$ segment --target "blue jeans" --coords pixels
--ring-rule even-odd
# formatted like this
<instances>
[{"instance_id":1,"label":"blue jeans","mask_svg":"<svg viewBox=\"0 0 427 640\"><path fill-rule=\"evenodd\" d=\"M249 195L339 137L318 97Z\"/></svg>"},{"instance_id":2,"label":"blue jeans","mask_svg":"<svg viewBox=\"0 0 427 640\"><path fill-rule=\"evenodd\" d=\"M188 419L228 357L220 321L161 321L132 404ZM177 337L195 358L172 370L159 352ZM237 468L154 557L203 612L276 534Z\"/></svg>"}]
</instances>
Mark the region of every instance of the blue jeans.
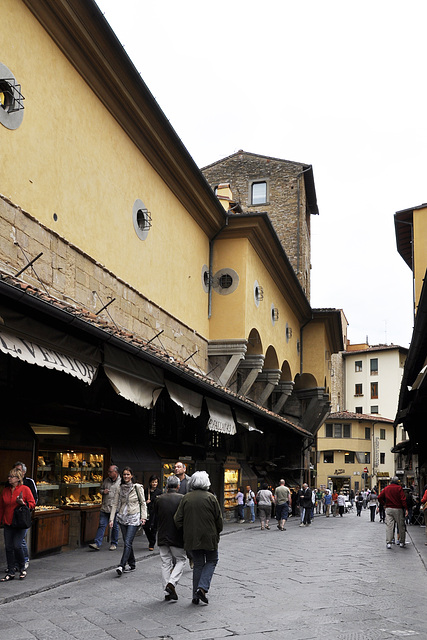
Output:
<instances>
[{"instance_id":1,"label":"blue jeans","mask_svg":"<svg viewBox=\"0 0 427 640\"><path fill-rule=\"evenodd\" d=\"M101 546L105 531L109 521L110 514L100 511L99 525L94 541L100 548ZM119 531L119 527L116 518L114 518L113 526L111 530L111 544L118 544Z\"/></svg>"},{"instance_id":2,"label":"blue jeans","mask_svg":"<svg viewBox=\"0 0 427 640\"><path fill-rule=\"evenodd\" d=\"M4 524L4 538L7 563L7 573L11 575L15 575L15 567L17 567L20 572L24 570L25 566L25 559L22 544L24 538L27 530L25 529L21 529L13 528L6 524Z\"/></svg>"},{"instance_id":3,"label":"blue jeans","mask_svg":"<svg viewBox=\"0 0 427 640\"><path fill-rule=\"evenodd\" d=\"M238 504L237 507L238 512L238 516L239 520L244 520L244 505L242 504Z\"/></svg>"},{"instance_id":4,"label":"blue jeans","mask_svg":"<svg viewBox=\"0 0 427 640\"><path fill-rule=\"evenodd\" d=\"M218 560L218 550L191 550L194 564L193 573L193 597L196 597L196 592L198 588L201 588L208 593L210 585Z\"/></svg>"},{"instance_id":5,"label":"blue jeans","mask_svg":"<svg viewBox=\"0 0 427 640\"><path fill-rule=\"evenodd\" d=\"M254 504L250 505L246 505L247 508L250 509L251 522L255 522L255 515Z\"/></svg>"},{"instance_id":6,"label":"blue jeans","mask_svg":"<svg viewBox=\"0 0 427 640\"><path fill-rule=\"evenodd\" d=\"M124 545L123 553L120 562L120 566L124 569L127 563L132 567L135 567L136 562L134 553L132 545L134 538L139 527L131 525L125 525L120 523L120 528L122 533Z\"/></svg>"}]
</instances>

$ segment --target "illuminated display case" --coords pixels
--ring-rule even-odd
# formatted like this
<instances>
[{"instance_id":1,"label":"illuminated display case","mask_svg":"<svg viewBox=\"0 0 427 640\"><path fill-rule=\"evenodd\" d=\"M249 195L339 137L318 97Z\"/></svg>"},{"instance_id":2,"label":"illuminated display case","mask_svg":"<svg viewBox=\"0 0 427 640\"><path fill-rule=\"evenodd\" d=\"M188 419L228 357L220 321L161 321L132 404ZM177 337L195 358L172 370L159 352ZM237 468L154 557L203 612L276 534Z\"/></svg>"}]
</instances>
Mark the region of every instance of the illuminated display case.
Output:
<instances>
[{"instance_id":1,"label":"illuminated display case","mask_svg":"<svg viewBox=\"0 0 427 640\"><path fill-rule=\"evenodd\" d=\"M226 512L230 512L230 515L234 515L234 511L237 506L237 502L236 495L238 490L239 482L239 470L235 469L224 469L224 508Z\"/></svg>"},{"instance_id":2,"label":"illuminated display case","mask_svg":"<svg viewBox=\"0 0 427 640\"><path fill-rule=\"evenodd\" d=\"M101 504L101 498L100 487L103 480L104 460L104 453L73 451L60 452L50 451L39 451L37 463L37 475L36 482L39 498L36 512L48 511L56 508L80 508L84 506L93 506Z\"/></svg>"}]
</instances>

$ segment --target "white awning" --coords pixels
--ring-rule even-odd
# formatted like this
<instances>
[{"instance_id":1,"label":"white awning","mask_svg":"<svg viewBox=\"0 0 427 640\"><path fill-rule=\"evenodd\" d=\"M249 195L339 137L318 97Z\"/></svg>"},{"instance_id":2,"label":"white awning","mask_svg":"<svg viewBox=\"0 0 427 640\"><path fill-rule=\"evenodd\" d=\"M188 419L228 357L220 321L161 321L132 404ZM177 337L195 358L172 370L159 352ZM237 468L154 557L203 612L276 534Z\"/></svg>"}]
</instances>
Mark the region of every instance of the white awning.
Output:
<instances>
[{"instance_id":1,"label":"white awning","mask_svg":"<svg viewBox=\"0 0 427 640\"><path fill-rule=\"evenodd\" d=\"M200 394L190 390L168 380L165 380L165 384L170 397L175 403L181 407L184 413L196 418L200 415L202 407L203 396Z\"/></svg>"},{"instance_id":2,"label":"white awning","mask_svg":"<svg viewBox=\"0 0 427 640\"><path fill-rule=\"evenodd\" d=\"M37 342L31 338L18 337L6 329L0 328L0 351L6 354L19 359L30 364L34 364L46 368L63 372L73 376L89 384L93 382L98 367L93 363L85 361L74 355L66 354L55 348L45 346Z\"/></svg>"},{"instance_id":3,"label":"white awning","mask_svg":"<svg viewBox=\"0 0 427 640\"><path fill-rule=\"evenodd\" d=\"M163 385L153 382L149 382L140 378L104 365L104 370L117 394L138 405L147 409L153 408L162 390Z\"/></svg>"},{"instance_id":4,"label":"white awning","mask_svg":"<svg viewBox=\"0 0 427 640\"><path fill-rule=\"evenodd\" d=\"M249 431L255 431L260 433L264 432L256 428L253 416L251 414L235 409L235 412L237 423Z\"/></svg>"},{"instance_id":5,"label":"white awning","mask_svg":"<svg viewBox=\"0 0 427 640\"><path fill-rule=\"evenodd\" d=\"M236 434L237 429L232 414L231 409L229 406L219 402L210 398L206 398L206 402L209 410L210 417L208 421L207 428L210 430L231 435Z\"/></svg>"}]
</instances>

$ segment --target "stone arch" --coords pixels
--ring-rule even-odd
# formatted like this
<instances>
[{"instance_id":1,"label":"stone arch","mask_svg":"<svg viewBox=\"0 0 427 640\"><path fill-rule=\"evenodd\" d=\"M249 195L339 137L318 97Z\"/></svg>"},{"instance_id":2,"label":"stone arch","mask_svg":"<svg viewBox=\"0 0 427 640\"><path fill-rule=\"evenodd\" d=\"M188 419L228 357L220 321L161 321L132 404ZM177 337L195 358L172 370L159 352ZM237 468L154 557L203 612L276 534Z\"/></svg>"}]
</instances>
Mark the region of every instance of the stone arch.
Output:
<instances>
[{"instance_id":1,"label":"stone arch","mask_svg":"<svg viewBox=\"0 0 427 640\"><path fill-rule=\"evenodd\" d=\"M279 370L279 363L277 353L275 349L272 345L269 345L266 352L265 356L264 367L265 369L274 370Z\"/></svg>"},{"instance_id":2,"label":"stone arch","mask_svg":"<svg viewBox=\"0 0 427 640\"><path fill-rule=\"evenodd\" d=\"M259 332L255 329L251 329L248 339L247 355L256 355L263 354L263 348L261 338Z\"/></svg>"},{"instance_id":3,"label":"stone arch","mask_svg":"<svg viewBox=\"0 0 427 640\"><path fill-rule=\"evenodd\" d=\"M281 369L282 372L281 379L282 382L292 381L293 379L291 369L288 361L284 361L282 364Z\"/></svg>"},{"instance_id":4,"label":"stone arch","mask_svg":"<svg viewBox=\"0 0 427 640\"><path fill-rule=\"evenodd\" d=\"M309 373L302 374L297 374L295 377L295 390L300 390L304 389L317 388L318 384L315 376Z\"/></svg>"}]
</instances>

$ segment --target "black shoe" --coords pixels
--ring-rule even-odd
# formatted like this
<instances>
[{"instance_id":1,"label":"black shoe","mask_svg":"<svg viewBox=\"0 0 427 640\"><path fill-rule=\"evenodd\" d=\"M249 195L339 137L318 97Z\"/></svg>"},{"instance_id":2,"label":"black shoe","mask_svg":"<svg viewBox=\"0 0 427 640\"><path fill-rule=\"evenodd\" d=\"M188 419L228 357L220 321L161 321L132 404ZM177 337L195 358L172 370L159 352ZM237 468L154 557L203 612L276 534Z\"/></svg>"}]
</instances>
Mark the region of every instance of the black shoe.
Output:
<instances>
[{"instance_id":1,"label":"black shoe","mask_svg":"<svg viewBox=\"0 0 427 640\"><path fill-rule=\"evenodd\" d=\"M123 573L123 568L122 566L118 566L116 569L116 574L117 572L118 577L121 577Z\"/></svg>"},{"instance_id":2,"label":"black shoe","mask_svg":"<svg viewBox=\"0 0 427 640\"><path fill-rule=\"evenodd\" d=\"M167 594L168 595L165 595L164 599L166 600L164 601L169 601L171 600L171 596Z\"/></svg>"},{"instance_id":3,"label":"black shoe","mask_svg":"<svg viewBox=\"0 0 427 640\"><path fill-rule=\"evenodd\" d=\"M170 583L168 583L165 588L165 591L170 595L170 599L175 600L179 599L174 586Z\"/></svg>"},{"instance_id":4,"label":"black shoe","mask_svg":"<svg viewBox=\"0 0 427 640\"><path fill-rule=\"evenodd\" d=\"M206 597L206 593L203 589L199 588L198 588L196 592L196 597L206 604L208 604L208 598Z\"/></svg>"},{"instance_id":5,"label":"black shoe","mask_svg":"<svg viewBox=\"0 0 427 640\"><path fill-rule=\"evenodd\" d=\"M192 600L192 604L197 605L199 604L199 599L197 598L193 598Z\"/></svg>"}]
</instances>

